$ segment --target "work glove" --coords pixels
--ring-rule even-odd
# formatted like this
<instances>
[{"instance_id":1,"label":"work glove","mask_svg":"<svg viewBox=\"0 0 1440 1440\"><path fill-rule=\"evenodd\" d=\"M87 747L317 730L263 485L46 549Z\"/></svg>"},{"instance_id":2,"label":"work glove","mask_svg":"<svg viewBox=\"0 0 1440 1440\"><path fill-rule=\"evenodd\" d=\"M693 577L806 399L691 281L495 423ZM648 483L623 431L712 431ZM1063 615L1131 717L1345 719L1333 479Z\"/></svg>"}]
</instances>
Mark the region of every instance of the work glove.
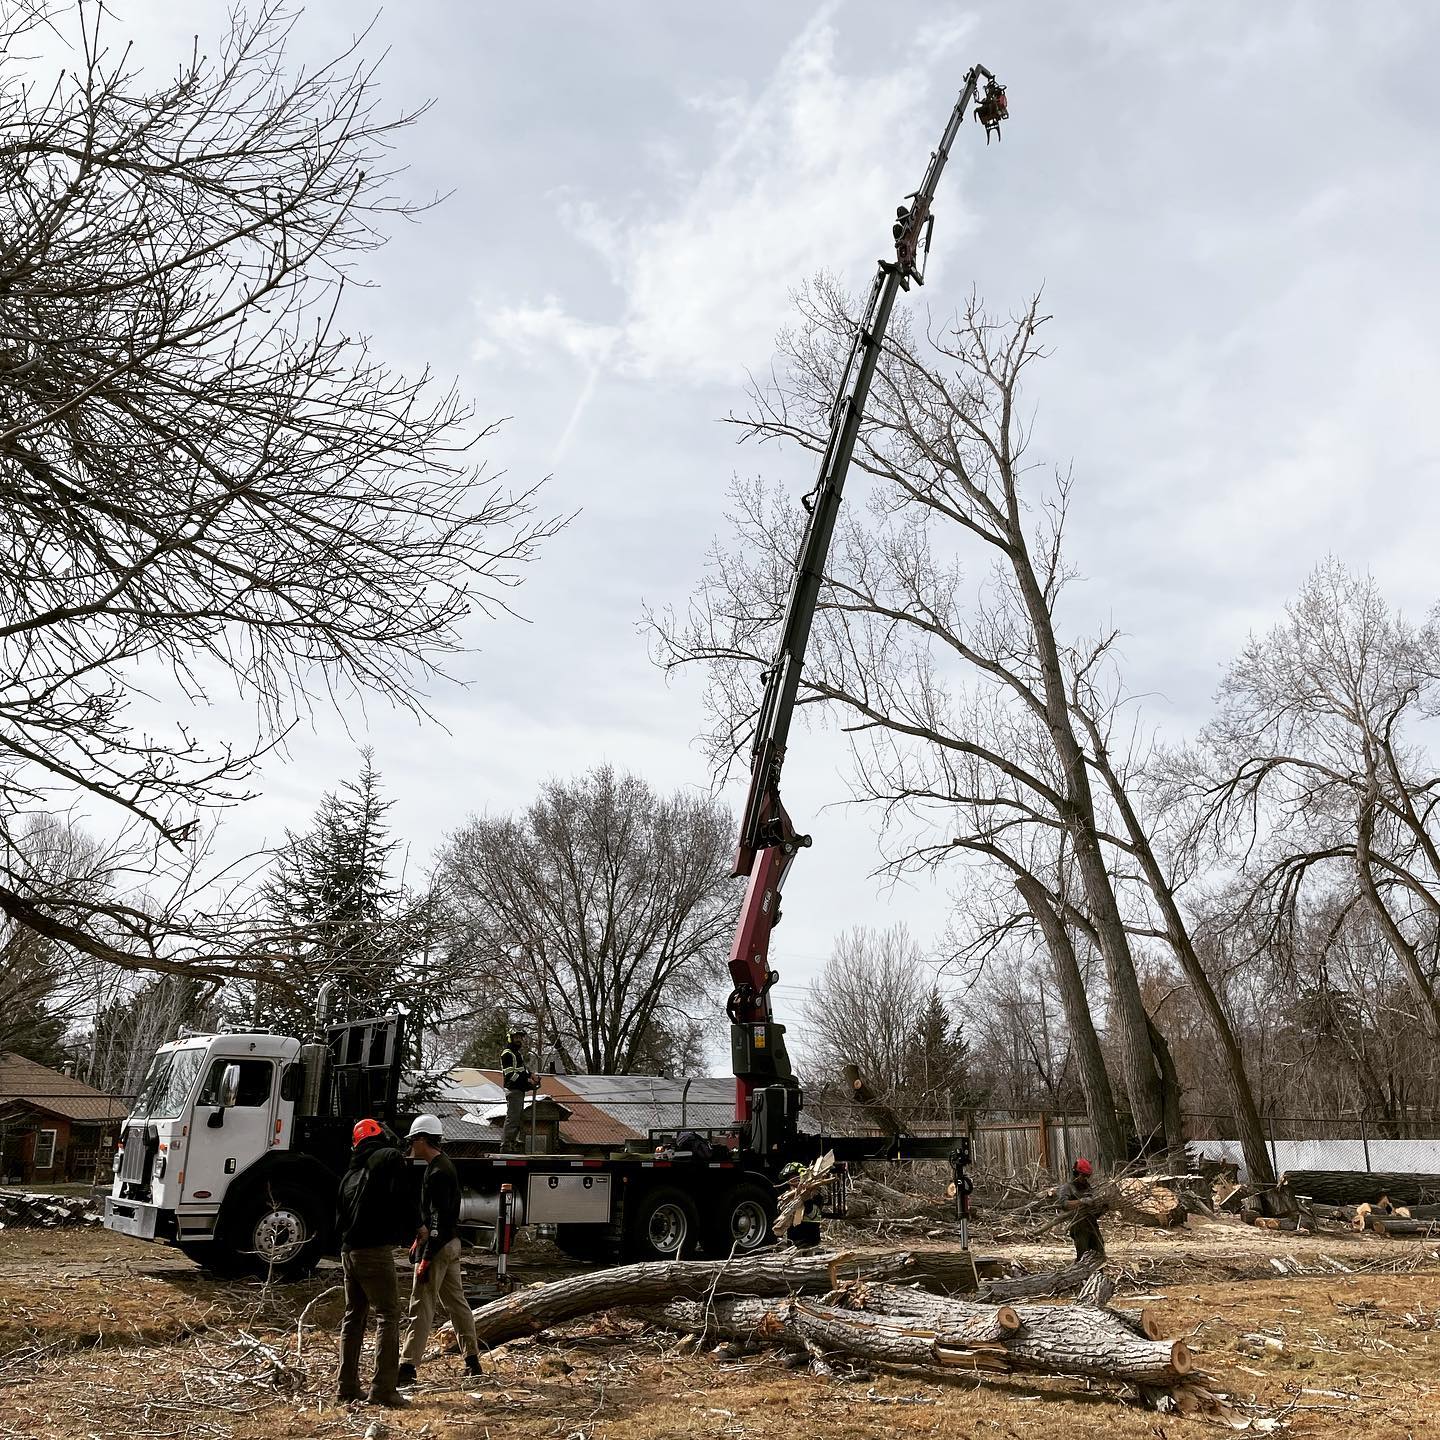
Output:
<instances>
[{"instance_id":1,"label":"work glove","mask_svg":"<svg viewBox=\"0 0 1440 1440\"><path fill-rule=\"evenodd\" d=\"M418 1237L412 1243L409 1248L408 1255L409 1263L413 1265L417 1264L419 1258L421 1242Z\"/></svg>"},{"instance_id":2,"label":"work glove","mask_svg":"<svg viewBox=\"0 0 1440 1440\"><path fill-rule=\"evenodd\" d=\"M416 1268L415 1275L415 1284L420 1285L428 1284L428 1279L431 1261L426 1258L421 1260Z\"/></svg>"}]
</instances>

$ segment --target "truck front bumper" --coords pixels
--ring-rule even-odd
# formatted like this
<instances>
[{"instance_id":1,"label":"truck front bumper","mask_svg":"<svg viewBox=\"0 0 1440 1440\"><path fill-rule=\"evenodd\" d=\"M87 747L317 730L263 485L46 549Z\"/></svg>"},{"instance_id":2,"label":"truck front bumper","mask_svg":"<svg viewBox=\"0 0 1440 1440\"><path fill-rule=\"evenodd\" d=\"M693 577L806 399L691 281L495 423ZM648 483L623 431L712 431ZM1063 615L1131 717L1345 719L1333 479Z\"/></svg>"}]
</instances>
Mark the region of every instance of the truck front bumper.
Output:
<instances>
[{"instance_id":1,"label":"truck front bumper","mask_svg":"<svg viewBox=\"0 0 1440 1440\"><path fill-rule=\"evenodd\" d=\"M150 1203L105 1197L103 1223L105 1228L141 1239L154 1239L162 1232L160 1208Z\"/></svg>"}]
</instances>

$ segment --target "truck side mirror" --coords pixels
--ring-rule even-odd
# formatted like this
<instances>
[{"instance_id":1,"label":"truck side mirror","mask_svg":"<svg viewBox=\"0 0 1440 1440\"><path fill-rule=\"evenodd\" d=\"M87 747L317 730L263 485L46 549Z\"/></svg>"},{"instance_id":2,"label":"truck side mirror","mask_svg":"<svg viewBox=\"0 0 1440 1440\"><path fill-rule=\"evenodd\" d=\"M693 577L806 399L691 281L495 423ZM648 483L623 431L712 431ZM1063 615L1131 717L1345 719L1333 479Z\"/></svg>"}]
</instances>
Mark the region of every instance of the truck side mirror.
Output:
<instances>
[{"instance_id":1,"label":"truck side mirror","mask_svg":"<svg viewBox=\"0 0 1440 1440\"><path fill-rule=\"evenodd\" d=\"M223 1072L220 1089L220 1105L226 1109L234 1107L237 1102L239 1089L241 1081L241 1072L238 1064L228 1064Z\"/></svg>"}]
</instances>

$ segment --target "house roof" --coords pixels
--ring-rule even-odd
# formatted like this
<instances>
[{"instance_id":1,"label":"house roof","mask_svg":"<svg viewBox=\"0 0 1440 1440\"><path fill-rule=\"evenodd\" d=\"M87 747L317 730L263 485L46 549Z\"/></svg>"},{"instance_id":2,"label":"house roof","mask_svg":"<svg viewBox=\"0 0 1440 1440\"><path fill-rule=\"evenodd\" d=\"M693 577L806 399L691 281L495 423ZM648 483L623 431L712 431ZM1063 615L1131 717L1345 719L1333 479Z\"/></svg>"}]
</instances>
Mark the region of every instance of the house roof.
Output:
<instances>
[{"instance_id":1,"label":"house roof","mask_svg":"<svg viewBox=\"0 0 1440 1440\"><path fill-rule=\"evenodd\" d=\"M23 1106L79 1122L122 1121L129 1107L125 1100L98 1090L73 1077L52 1069L12 1052L0 1052L0 1108Z\"/></svg>"}]
</instances>

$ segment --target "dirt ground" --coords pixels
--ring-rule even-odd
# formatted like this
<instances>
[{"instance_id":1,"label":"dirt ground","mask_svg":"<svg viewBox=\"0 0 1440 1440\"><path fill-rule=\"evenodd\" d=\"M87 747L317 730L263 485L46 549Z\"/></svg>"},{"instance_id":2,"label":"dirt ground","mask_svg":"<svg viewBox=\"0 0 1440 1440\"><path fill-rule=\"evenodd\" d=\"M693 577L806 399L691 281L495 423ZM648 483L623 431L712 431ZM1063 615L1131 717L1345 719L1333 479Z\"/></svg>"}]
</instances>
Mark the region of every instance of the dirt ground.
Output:
<instances>
[{"instance_id":1,"label":"dirt ground","mask_svg":"<svg viewBox=\"0 0 1440 1440\"><path fill-rule=\"evenodd\" d=\"M440 1440L655 1440L669 1436L818 1437L829 1440L932 1435L1038 1440L1086 1432L1160 1440L1224 1428L1218 1421L1157 1414L1076 1382L849 1374L829 1380L788 1370L771 1354L678 1353L673 1342L617 1315L596 1318L495 1351L480 1382L463 1383L459 1359L434 1345L412 1408L400 1414L332 1403L339 1272L329 1264L305 1284L278 1287L218 1282L172 1250L93 1230L0 1232L0 1437L132 1437L136 1440L287 1440L291 1437L436 1437ZM1371 1235L1279 1236L1219 1222L1172 1234L1116 1229L1107 1240L1128 1281L1172 1336L1187 1338L1211 1383L1297 1436L1376 1440L1440 1436L1440 1251L1426 1242L1387 1241ZM516 1253L515 1274L522 1283L565 1273L556 1251L539 1241ZM846 1248L924 1248L945 1242L848 1230L828 1238ZM976 1251L1022 1258L1031 1268L1054 1267L1069 1247L989 1245L980 1233ZM1277 1343L1257 1346L1240 1338L1257 1331Z\"/></svg>"}]
</instances>

